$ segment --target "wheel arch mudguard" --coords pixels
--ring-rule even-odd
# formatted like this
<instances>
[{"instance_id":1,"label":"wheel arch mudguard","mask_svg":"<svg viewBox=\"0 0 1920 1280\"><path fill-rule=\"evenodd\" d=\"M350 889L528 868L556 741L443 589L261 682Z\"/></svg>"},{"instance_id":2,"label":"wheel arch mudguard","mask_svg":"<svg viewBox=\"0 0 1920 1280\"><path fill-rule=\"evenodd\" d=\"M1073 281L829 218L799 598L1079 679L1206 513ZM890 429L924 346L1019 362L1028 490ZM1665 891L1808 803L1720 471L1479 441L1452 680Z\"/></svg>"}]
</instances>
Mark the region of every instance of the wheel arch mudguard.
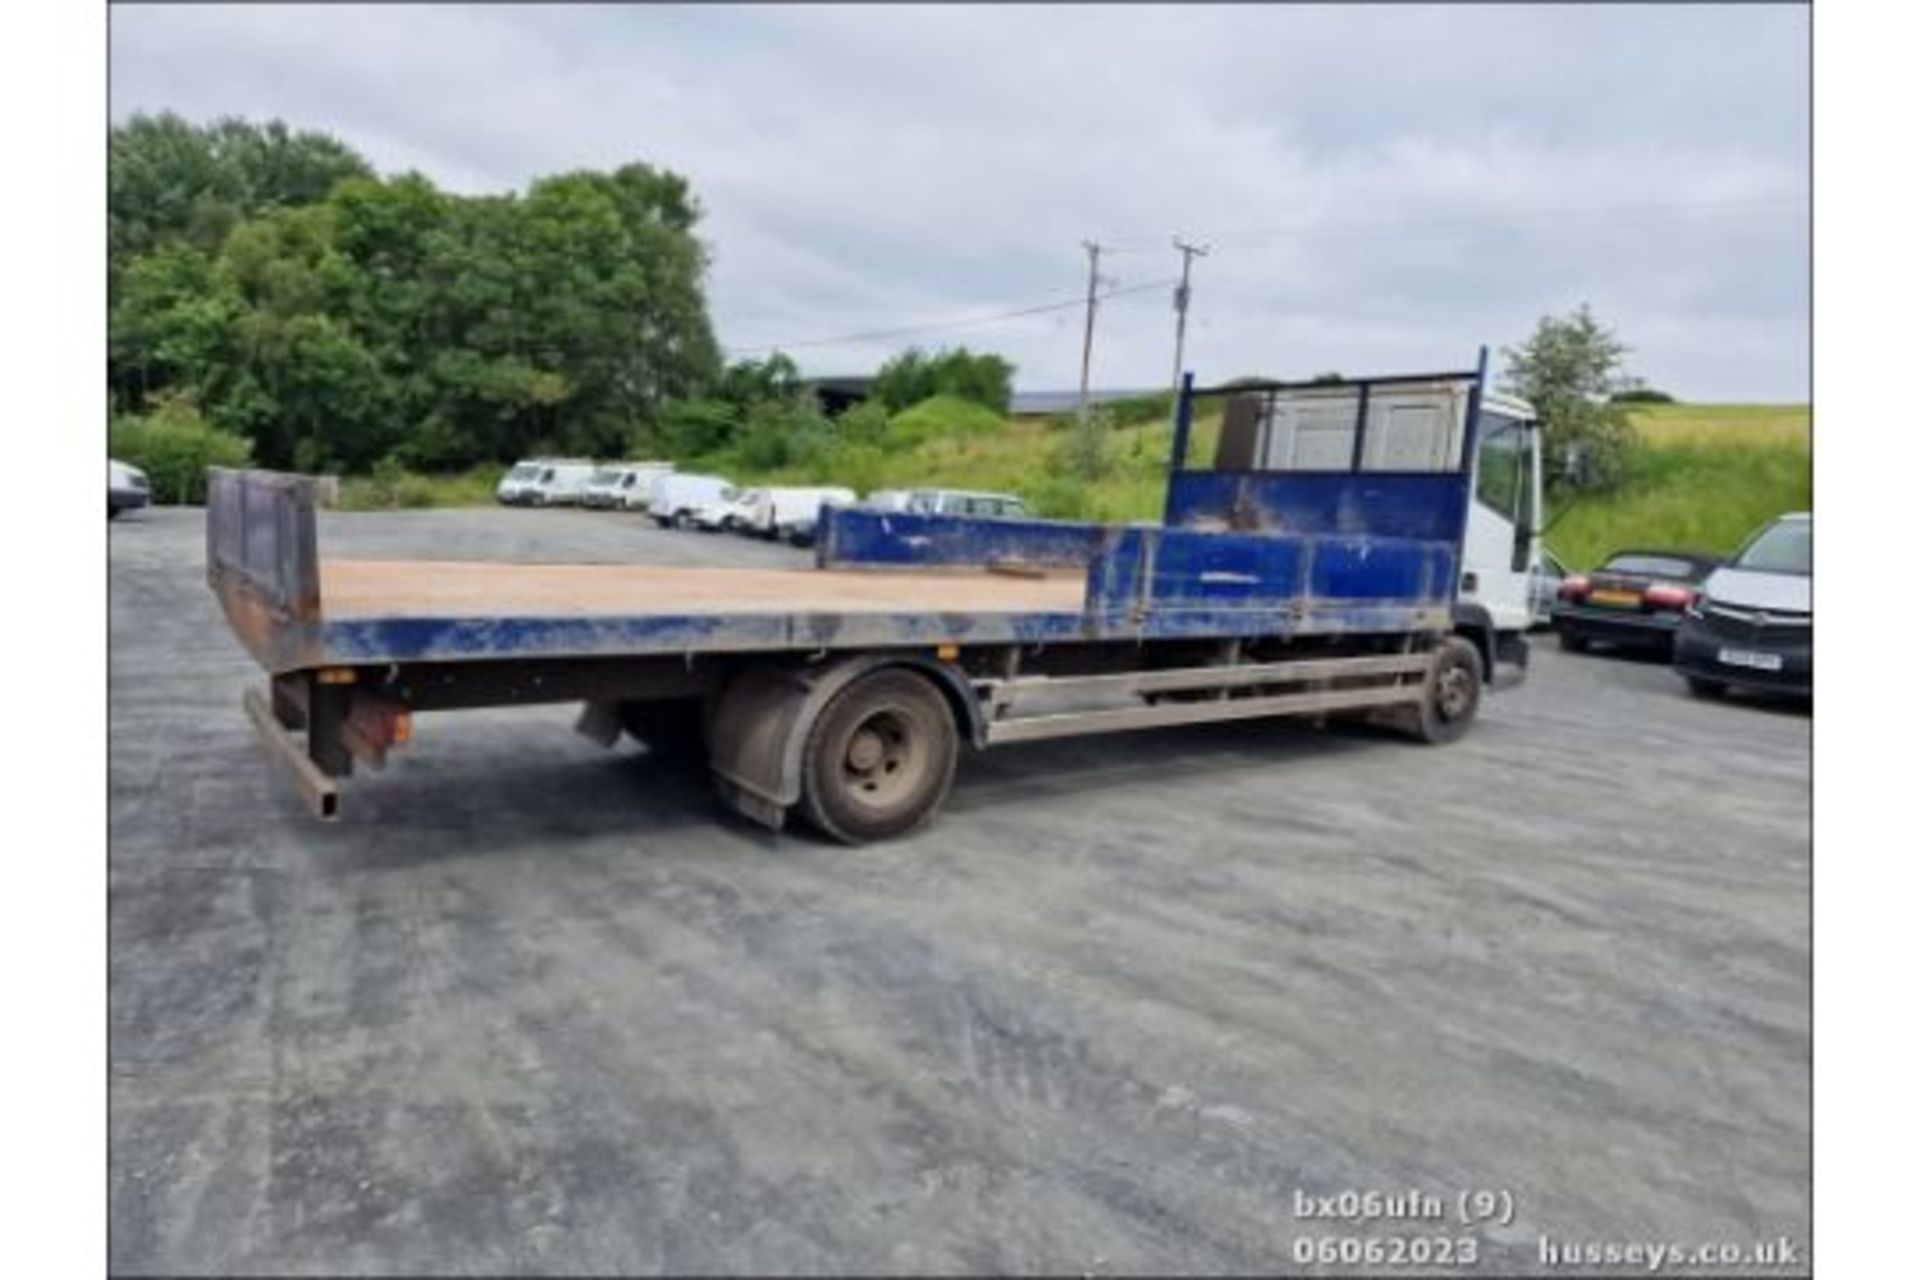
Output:
<instances>
[{"instance_id":1,"label":"wheel arch mudguard","mask_svg":"<svg viewBox=\"0 0 1920 1280\"><path fill-rule=\"evenodd\" d=\"M1456 602L1452 609L1453 631L1473 644L1480 655L1484 679L1491 680L1495 669L1496 651L1496 630L1491 613L1484 605L1470 602Z\"/></svg>"},{"instance_id":2,"label":"wheel arch mudguard","mask_svg":"<svg viewBox=\"0 0 1920 1280\"><path fill-rule=\"evenodd\" d=\"M1484 679L1490 687L1501 688L1510 687L1524 680L1531 652L1526 638L1519 630L1499 631L1488 608L1481 604L1472 602L1455 602L1452 612L1454 633L1470 641L1480 654Z\"/></svg>"},{"instance_id":3,"label":"wheel arch mudguard","mask_svg":"<svg viewBox=\"0 0 1920 1280\"><path fill-rule=\"evenodd\" d=\"M858 679L880 669L909 669L925 675L947 700L961 737L977 746L985 744L985 718L970 682L957 668L921 654L882 653L861 655L803 665L759 665L745 668L721 691L711 724L709 764L724 799L741 814L776 831L783 827L787 810L801 799L803 751L814 723L836 694Z\"/></svg>"}]
</instances>

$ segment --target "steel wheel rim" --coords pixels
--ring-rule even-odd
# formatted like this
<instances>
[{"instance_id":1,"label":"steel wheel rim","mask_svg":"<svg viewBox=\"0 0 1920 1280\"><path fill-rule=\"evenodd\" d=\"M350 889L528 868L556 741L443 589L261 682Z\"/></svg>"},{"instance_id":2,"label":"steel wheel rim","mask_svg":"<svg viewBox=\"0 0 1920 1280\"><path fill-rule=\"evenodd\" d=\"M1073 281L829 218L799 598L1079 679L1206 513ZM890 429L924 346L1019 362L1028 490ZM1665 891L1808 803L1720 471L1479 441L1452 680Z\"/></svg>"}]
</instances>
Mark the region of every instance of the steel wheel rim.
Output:
<instances>
[{"instance_id":1,"label":"steel wheel rim","mask_svg":"<svg viewBox=\"0 0 1920 1280\"><path fill-rule=\"evenodd\" d=\"M1453 720L1466 713L1471 701L1472 693L1471 675L1464 665L1455 664L1442 671L1438 679L1435 700L1436 708L1444 720Z\"/></svg>"},{"instance_id":2,"label":"steel wheel rim","mask_svg":"<svg viewBox=\"0 0 1920 1280\"><path fill-rule=\"evenodd\" d=\"M844 794L863 808L878 809L893 806L917 791L929 766L924 734L920 733L912 717L897 707L882 707L864 716L847 736L840 754L839 768Z\"/></svg>"}]
</instances>

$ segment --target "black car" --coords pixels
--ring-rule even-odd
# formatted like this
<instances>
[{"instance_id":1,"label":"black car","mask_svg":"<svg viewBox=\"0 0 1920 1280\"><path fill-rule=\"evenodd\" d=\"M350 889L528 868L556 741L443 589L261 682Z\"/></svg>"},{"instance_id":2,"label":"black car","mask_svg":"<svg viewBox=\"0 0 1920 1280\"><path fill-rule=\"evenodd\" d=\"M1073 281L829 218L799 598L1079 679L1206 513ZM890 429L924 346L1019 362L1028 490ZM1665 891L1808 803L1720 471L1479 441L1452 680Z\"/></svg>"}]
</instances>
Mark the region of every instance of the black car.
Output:
<instances>
[{"instance_id":1,"label":"black car","mask_svg":"<svg viewBox=\"0 0 1920 1280\"><path fill-rule=\"evenodd\" d=\"M1627 550L1616 552L1591 573L1571 575L1562 582L1552 616L1563 649L1580 651L1597 642L1670 651L1684 611L1694 598L1699 584L1720 564L1716 557L1685 551Z\"/></svg>"},{"instance_id":2,"label":"black car","mask_svg":"<svg viewBox=\"0 0 1920 1280\"><path fill-rule=\"evenodd\" d=\"M1794 513L1778 518L1752 537L1733 559L1708 577L1685 615L1675 644L1674 665L1696 695L1714 697L1731 687L1810 698L1812 691L1812 521L1809 513Z\"/></svg>"}]
</instances>

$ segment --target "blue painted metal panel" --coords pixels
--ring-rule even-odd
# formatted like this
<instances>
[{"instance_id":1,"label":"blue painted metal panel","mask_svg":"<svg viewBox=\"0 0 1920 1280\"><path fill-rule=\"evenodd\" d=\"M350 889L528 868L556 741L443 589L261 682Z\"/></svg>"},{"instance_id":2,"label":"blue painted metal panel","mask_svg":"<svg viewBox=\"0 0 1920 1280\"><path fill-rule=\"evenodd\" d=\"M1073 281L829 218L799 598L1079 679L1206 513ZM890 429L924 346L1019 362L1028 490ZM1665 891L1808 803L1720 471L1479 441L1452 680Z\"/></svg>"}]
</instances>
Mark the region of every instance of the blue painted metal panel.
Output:
<instances>
[{"instance_id":1,"label":"blue painted metal panel","mask_svg":"<svg viewBox=\"0 0 1920 1280\"><path fill-rule=\"evenodd\" d=\"M1263 530L1278 534L1341 534L1413 539L1455 543L1463 536L1468 499L1468 477L1462 473L1336 472L1188 472L1173 474L1169 484L1168 524L1175 527L1210 525L1246 531Z\"/></svg>"},{"instance_id":2,"label":"blue painted metal panel","mask_svg":"<svg viewBox=\"0 0 1920 1280\"><path fill-rule=\"evenodd\" d=\"M816 562L825 569L870 566L925 567L1005 563L1044 567L1078 567L1087 564L1100 545L1106 526L1069 521L979 519L957 516L873 511L855 508L829 508L823 511L816 546Z\"/></svg>"}]
</instances>

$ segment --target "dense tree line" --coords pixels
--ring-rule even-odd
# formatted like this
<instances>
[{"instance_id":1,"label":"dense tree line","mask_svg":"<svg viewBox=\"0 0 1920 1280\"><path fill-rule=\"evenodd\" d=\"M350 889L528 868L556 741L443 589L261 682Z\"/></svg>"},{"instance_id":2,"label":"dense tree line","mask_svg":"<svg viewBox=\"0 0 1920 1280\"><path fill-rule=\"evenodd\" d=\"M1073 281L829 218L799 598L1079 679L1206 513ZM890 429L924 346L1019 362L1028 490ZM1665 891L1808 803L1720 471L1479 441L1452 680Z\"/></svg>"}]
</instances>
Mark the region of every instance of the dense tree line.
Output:
<instances>
[{"instance_id":1,"label":"dense tree line","mask_svg":"<svg viewBox=\"0 0 1920 1280\"><path fill-rule=\"evenodd\" d=\"M643 447L665 430L668 405L737 391L750 372L728 387L703 296L706 255L694 233L699 207L683 178L642 164L538 179L524 194L466 197L444 193L420 175L378 178L364 159L326 135L230 120L202 127L165 115L134 118L114 128L110 146L110 384L115 410L128 416L190 404L214 426L246 438L261 464L317 470L364 470L383 457L430 470L512 459L541 447L610 457Z\"/></svg>"}]
</instances>

